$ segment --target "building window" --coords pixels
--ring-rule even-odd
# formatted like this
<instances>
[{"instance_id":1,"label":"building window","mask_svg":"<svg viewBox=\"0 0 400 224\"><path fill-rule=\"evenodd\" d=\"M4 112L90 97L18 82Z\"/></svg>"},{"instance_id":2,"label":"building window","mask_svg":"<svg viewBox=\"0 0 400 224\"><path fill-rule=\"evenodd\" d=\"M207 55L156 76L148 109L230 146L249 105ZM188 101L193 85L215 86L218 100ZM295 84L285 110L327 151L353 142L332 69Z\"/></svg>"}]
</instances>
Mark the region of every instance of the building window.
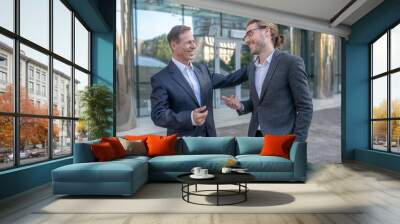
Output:
<instances>
[{"instance_id":1,"label":"building window","mask_svg":"<svg viewBox=\"0 0 400 224\"><path fill-rule=\"evenodd\" d=\"M29 79L32 80L34 79L34 74L33 67L31 66L29 66L29 72L28 70Z\"/></svg>"},{"instance_id":2,"label":"building window","mask_svg":"<svg viewBox=\"0 0 400 224\"><path fill-rule=\"evenodd\" d=\"M370 89L371 101L371 112L370 116L371 132L371 147L373 150L377 150L394 153L400 153L400 89L397 87L400 86L400 24L399 24L389 29L370 44L371 60Z\"/></svg>"},{"instance_id":3,"label":"building window","mask_svg":"<svg viewBox=\"0 0 400 224\"><path fill-rule=\"evenodd\" d=\"M0 84L5 85L7 84L7 75L4 71L0 71Z\"/></svg>"},{"instance_id":4,"label":"building window","mask_svg":"<svg viewBox=\"0 0 400 224\"><path fill-rule=\"evenodd\" d=\"M33 94L34 92L34 83L30 81L28 83L28 88L29 94Z\"/></svg>"},{"instance_id":5,"label":"building window","mask_svg":"<svg viewBox=\"0 0 400 224\"><path fill-rule=\"evenodd\" d=\"M36 163L59 157L72 155L74 143L78 136L83 140L87 140L85 127L74 128L74 124L79 120L79 114L74 115L72 105L77 104L79 100L78 93L80 89L73 92L74 88L65 88L65 86L88 86L91 74L90 67L90 38L91 34L85 23L81 21L66 1L58 0L15 1L19 7L15 8L14 0L1 0L1 8L8 11L7 20L0 20L0 26L6 29L0 29L0 83L10 82L10 88L0 88L0 98L5 100L0 100L0 123L7 126L6 131L0 132L0 151L7 153L7 159L0 160L0 170L13 168L28 164ZM61 94L61 99L67 107L57 106L57 100ZM19 74L13 74L15 65L19 65ZM19 80L19 88L15 87L14 76ZM32 13L32 9L40 9L42 13ZM53 89L49 89L51 78L53 78ZM63 87L57 86L60 80L64 82ZM14 111L15 105L19 108L18 112ZM14 133L15 125L19 132ZM74 81L74 72L78 76ZM20 60L16 62L12 59L17 58ZM59 60L53 58L54 54ZM20 22L14 25L14 21Z\"/></svg>"}]
</instances>

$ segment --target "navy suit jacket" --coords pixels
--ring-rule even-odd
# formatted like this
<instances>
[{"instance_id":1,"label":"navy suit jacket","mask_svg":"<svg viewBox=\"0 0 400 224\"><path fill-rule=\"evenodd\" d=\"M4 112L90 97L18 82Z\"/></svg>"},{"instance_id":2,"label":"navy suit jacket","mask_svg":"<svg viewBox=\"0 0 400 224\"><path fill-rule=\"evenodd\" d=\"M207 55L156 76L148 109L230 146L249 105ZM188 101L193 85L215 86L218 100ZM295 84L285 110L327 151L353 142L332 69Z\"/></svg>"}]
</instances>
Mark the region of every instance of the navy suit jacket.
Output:
<instances>
[{"instance_id":1,"label":"navy suit jacket","mask_svg":"<svg viewBox=\"0 0 400 224\"><path fill-rule=\"evenodd\" d=\"M245 67L227 76L215 73L211 74L206 65L193 63L193 69L199 83L201 92L201 98L202 102L198 102L192 89L183 75L174 63L171 60L167 66L151 78L152 93L151 94L151 117L156 126L167 128L167 135L176 134L179 136L216 136L216 133L213 114L213 89L227 87L235 86L247 80L246 69ZM206 106L208 111L208 115L204 124L200 126L193 126L191 119L191 111L201 106Z\"/></svg>"},{"instance_id":2,"label":"navy suit jacket","mask_svg":"<svg viewBox=\"0 0 400 224\"><path fill-rule=\"evenodd\" d=\"M255 68L254 63L248 66L247 73L250 85L250 99L242 102L244 106L244 111L237 111L240 115L252 112L248 133L249 136L255 136L259 125L263 134L284 135L292 133L296 135L296 141L305 141L307 137L312 118L313 110L312 98L309 89L307 75L303 60L299 57L292 55L276 49L272 58L271 64L264 80L260 96L258 96L255 85Z\"/></svg>"}]
</instances>

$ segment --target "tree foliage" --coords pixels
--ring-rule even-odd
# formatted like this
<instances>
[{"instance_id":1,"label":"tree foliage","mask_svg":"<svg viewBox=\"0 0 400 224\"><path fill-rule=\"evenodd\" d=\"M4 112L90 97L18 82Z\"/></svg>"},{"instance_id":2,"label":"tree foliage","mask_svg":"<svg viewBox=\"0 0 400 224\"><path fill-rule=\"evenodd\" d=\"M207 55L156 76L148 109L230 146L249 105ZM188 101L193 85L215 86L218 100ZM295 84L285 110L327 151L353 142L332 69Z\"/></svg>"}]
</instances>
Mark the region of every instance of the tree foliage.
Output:
<instances>
[{"instance_id":1,"label":"tree foliage","mask_svg":"<svg viewBox=\"0 0 400 224\"><path fill-rule=\"evenodd\" d=\"M48 119L44 118L20 117L20 133L19 140L21 149L24 149L26 145L46 144L48 137ZM0 116L0 147L9 148L13 147L13 116ZM47 114L48 110L47 103L36 105L30 100L25 88L21 86L20 91L20 106L24 114ZM14 90L13 85L8 85L5 92L0 95L0 107L2 112L13 112L14 102ZM53 138L58 138L59 134L59 128L55 123L53 126ZM57 108L55 108L54 113L58 114L59 112Z\"/></svg>"},{"instance_id":2,"label":"tree foliage","mask_svg":"<svg viewBox=\"0 0 400 224\"><path fill-rule=\"evenodd\" d=\"M166 63L171 59L172 55L172 53L167 39L167 35L166 34L162 34L162 35L152 38L154 39L144 41L142 45L142 54L146 56L153 57L154 57Z\"/></svg>"}]
</instances>

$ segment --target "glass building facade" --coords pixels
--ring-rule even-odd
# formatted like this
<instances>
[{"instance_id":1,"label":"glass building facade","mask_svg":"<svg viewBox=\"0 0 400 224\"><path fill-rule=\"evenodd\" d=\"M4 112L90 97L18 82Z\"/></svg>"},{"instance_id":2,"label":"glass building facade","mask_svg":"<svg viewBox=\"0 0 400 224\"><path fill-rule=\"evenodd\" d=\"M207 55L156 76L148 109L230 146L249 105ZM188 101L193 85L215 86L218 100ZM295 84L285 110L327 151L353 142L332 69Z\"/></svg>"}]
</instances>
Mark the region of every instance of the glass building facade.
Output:
<instances>
[{"instance_id":1,"label":"glass building facade","mask_svg":"<svg viewBox=\"0 0 400 224\"><path fill-rule=\"evenodd\" d=\"M198 46L195 61L207 64L211 72L217 72L223 74L228 74L244 65L249 64L253 59L247 46L242 40L244 35L248 18L226 14L220 12L201 9L179 4L174 1L168 0L153 1L149 0L119 0L117 8L117 51L126 54L127 49L122 48L122 40L131 39L132 43L132 66L131 87L133 89L130 102L132 102L131 107L118 106L117 114L127 114L128 110L135 110L129 112L139 118L149 116L151 111L150 97L151 91L150 78L156 73L166 66L171 58L171 52L166 37L172 27L179 24L184 24L191 27ZM314 98L321 99L328 99L341 91L341 39L336 36L279 25L279 29L285 38L285 43L280 49L303 58L309 78L310 87ZM214 108L225 107L219 98L223 95L236 95L243 99L249 98L249 83L243 83L238 86L214 91ZM124 131L135 127L135 123L129 127L124 120L117 124L117 130ZM125 70L117 69L117 76L121 81L126 78ZM121 93L117 100L120 105L126 103L126 93ZM130 33L121 31L131 25ZM117 64L128 60L120 60L117 52ZM118 85L125 86L126 82L118 81ZM116 66L127 66L120 64Z\"/></svg>"}]
</instances>

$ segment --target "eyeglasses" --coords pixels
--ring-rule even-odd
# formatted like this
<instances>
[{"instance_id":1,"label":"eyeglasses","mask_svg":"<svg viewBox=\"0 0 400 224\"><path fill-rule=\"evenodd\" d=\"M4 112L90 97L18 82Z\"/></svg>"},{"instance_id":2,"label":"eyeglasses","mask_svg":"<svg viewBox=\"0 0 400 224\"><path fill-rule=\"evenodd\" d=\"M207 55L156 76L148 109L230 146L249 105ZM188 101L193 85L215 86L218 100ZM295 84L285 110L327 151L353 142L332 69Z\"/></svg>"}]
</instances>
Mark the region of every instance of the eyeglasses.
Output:
<instances>
[{"instance_id":1,"label":"eyeglasses","mask_svg":"<svg viewBox=\"0 0 400 224\"><path fill-rule=\"evenodd\" d=\"M246 41L246 38L254 36L253 35L255 30L262 29L264 29L268 26L259 26L261 27L257 27L246 32L246 33L242 40L245 41Z\"/></svg>"}]
</instances>

